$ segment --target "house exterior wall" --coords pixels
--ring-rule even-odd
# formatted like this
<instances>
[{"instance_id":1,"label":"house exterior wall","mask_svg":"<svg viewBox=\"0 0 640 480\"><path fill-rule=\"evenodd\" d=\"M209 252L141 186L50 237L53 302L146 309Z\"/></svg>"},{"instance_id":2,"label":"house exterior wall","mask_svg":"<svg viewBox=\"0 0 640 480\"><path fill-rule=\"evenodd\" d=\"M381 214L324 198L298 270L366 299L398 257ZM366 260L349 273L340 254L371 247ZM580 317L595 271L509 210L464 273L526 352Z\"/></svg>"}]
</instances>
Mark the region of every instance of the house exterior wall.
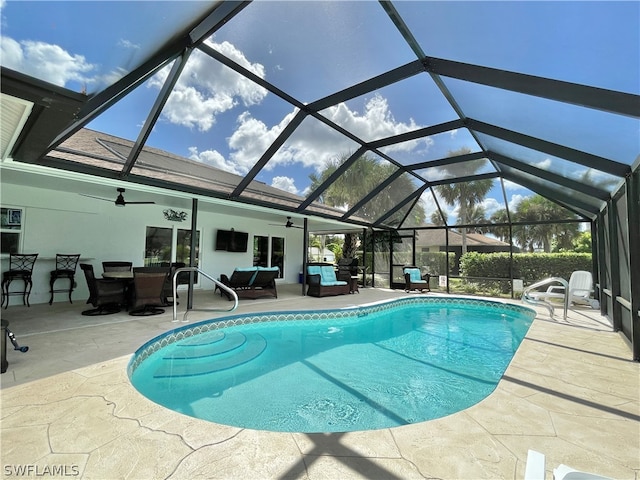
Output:
<instances>
[{"instance_id":1,"label":"house exterior wall","mask_svg":"<svg viewBox=\"0 0 640 480\"><path fill-rule=\"evenodd\" d=\"M120 208L111 203L80 196L76 193L12 184L3 181L0 193L0 201L3 207L14 207L23 209L23 233L19 252L40 254L33 270L33 286L30 300L32 304L49 302L49 272L55 268L55 253L81 253L82 263L91 263L99 276L102 271L102 260L123 260L133 262L133 266L143 266L145 246L146 227L150 226L187 229L191 227L191 211L186 221L178 223L166 220L162 211L173 206L160 204L146 205L130 205ZM259 219L225 215L207 211L207 205L199 202L197 227L200 232L200 269L216 279L222 274L230 275L235 267L251 266L253 262L253 235L259 235L285 238L285 273L281 283L297 283L302 264L303 229L286 229ZM240 253L221 251L215 251L215 233L218 228L249 232L248 251ZM77 287L72 296L73 302L84 303L88 297L88 291L82 271L78 268L76 274ZM213 284L204 277L196 288L213 289ZM8 269L8 255L2 255L0 262L3 271ZM10 305L21 305L20 297L10 297ZM65 294L56 294L54 301L68 301Z\"/></svg>"}]
</instances>

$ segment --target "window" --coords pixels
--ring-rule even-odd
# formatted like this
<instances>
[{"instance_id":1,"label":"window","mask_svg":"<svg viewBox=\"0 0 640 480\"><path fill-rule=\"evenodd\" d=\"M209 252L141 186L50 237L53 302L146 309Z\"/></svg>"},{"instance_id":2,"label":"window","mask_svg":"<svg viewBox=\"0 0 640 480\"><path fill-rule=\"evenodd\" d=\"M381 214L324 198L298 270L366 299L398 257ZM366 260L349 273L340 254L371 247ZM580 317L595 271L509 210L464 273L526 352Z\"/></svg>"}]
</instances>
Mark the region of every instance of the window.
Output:
<instances>
[{"instance_id":1,"label":"window","mask_svg":"<svg viewBox=\"0 0 640 480\"><path fill-rule=\"evenodd\" d=\"M22 209L16 208L0 208L0 230L1 236L0 241L1 249L1 253L6 254L19 252L21 244L21 240L23 220Z\"/></svg>"}]
</instances>

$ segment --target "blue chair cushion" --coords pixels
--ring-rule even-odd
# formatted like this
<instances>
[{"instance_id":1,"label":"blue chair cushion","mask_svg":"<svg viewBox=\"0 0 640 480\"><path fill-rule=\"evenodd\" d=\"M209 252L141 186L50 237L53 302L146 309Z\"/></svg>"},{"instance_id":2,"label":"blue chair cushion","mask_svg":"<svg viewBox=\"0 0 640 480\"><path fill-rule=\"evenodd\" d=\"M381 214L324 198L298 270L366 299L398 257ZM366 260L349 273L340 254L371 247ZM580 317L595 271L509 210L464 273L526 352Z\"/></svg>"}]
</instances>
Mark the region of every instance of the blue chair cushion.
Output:
<instances>
[{"instance_id":1,"label":"blue chair cushion","mask_svg":"<svg viewBox=\"0 0 640 480\"><path fill-rule=\"evenodd\" d=\"M407 268L409 269L405 269L405 273L409 273L409 280L413 283L426 283L426 280L421 279L421 274L419 269L417 268Z\"/></svg>"}]
</instances>

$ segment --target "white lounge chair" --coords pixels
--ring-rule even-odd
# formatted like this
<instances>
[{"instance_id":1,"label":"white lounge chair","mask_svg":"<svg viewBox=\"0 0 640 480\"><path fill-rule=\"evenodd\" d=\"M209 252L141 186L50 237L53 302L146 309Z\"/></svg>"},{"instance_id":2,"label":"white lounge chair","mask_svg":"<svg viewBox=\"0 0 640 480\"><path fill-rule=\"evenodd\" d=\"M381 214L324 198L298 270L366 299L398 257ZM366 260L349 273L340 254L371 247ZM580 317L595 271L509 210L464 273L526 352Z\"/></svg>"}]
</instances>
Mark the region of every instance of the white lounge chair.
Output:
<instances>
[{"instance_id":1,"label":"white lounge chair","mask_svg":"<svg viewBox=\"0 0 640 480\"><path fill-rule=\"evenodd\" d=\"M575 271L571 274L568 285L569 304L578 304L589 305L594 309L599 307L599 302L591 297L593 290L593 278L591 273L587 271ZM538 300L563 299L566 294L564 286L556 285L548 286L547 292L531 292L530 296Z\"/></svg>"},{"instance_id":2,"label":"white lounge chair","mask_svg":"<svg viewBox=\"0 0 640 480\"><path fill-rule=\"evenodd\" d=\"M545 466L546 460L544 454L533 450L528 450L527 463L526 463L524 480L545 480ZM563 464L553 470L553 480L614 480L609 477L599 475L576 470Z\"/></svg>"}]
</instances>

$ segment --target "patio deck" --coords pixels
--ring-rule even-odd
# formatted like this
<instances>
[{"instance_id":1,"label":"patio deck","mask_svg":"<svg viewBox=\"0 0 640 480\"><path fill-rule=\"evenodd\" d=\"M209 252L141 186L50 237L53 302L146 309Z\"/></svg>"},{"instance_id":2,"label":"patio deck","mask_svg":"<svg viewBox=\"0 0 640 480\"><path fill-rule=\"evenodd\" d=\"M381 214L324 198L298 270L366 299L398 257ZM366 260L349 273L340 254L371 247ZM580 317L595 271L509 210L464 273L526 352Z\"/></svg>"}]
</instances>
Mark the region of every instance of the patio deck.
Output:
<instances>
[{"instance_id":1,"label":"patio deck","mask_svg":"<svg viewBox=\"0 0 640 480\"><path fill-rule=\"evenodd\" d=\"M79 313L88 306L78 302L26 307L12 305L1 313L21 344L31 347L27 353L16 352L8 345L9 370L1 376L1 455L4 477L18 476L17 469L23 467L24 478L63 477L110 479L278 478L325 479L371 478L523 479L528 448L540 451L547 456L547 479L552 478L551 469L563 462L577 469L621 479L640 479L639 364L631 361L630 347L620 334L612 332L609 322L590 309L572 310L567 321L550 320L542 308L494 393L468 409L440 419L407 426L373 431L326 434L273 433L219 425L188 417L156 405L139 394L128 381L126 367L132 353L147 340L184 323L171 323L171 308L163 315L133 318L124 313L101 317L83 317ZM299 285L278 286L279 299L242 300L236 313L267 311L335 308L406 296L406 292L366 288L358 294L327 298L301 297ZM228 302L209 292L195 291L194 307L230 306ZM189 315L190 322L225 315L195 312ZM179 311L183 311L187 296L183 293Z\"/></svg>"}]
</instances>

